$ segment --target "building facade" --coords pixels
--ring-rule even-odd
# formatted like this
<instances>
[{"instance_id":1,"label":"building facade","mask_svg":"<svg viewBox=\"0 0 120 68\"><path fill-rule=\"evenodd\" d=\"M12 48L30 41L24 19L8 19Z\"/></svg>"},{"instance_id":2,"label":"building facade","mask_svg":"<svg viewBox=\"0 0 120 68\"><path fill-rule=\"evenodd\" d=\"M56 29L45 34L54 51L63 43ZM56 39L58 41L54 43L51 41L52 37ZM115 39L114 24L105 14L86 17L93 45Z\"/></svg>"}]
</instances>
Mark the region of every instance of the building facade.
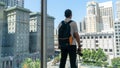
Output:
<instances>
[{"instance_id":1,"label":"building facade","mask_svg":"<svg viewBox=\"0 0 120 68\"><path fill-rule=\"evenodd\" d=\"M92 2L88 2L87 5L87 10L86 23L86 31L87 33L92 32L98 32L99 30L99 26L98 28L99 22L99 8L97 7L99 7L97 2L91 1Z\"/></svg>"},{"instance_id":2,"label":"building facade","mask_svg":"<svg viewBox=\"0 0 120 68\"><path fill-rule=\"evenodd\" d=\"M103 23L103 27L104 25L105 27L104 23L110 24L108 26L108 27L113 28L113 6L112 1L106 1L108 2L99 3L100 15L100 23ZM104 27L102 28L105 29Z\"/></svg>"},{"instance_id":3,"label":"building facade","mask_svg":"<svg viewBox=\"0 0 120 68\"><path fill-rule=\"evenodd\" d=\"M30 40L29 38L30 42L29 44L30 52L39 52L40 50L40 46L41 42L40 44L41 40L40 42L41 36L41 27L40 29L41 25L41 22L40 24L41 19L39 18L41 18L40 13L36 12L38 13L30 13L30 23L29 21L30 24L29 25L30 29L29 27L30 36Z\"/></svg>"},{"instance_id":4,"label":"building facade","mask_svg":"<svg viewBox=\"0 0 120 68\"><path fill-rule=\"evenodd\" d=\"M100 48L103 49L103 50L107 55L109 59L115 58L114 57L114 41L113 43L114 39L114 33L113 32L107 33L98 32L94 33L80 33L80 41L83 49L97 50Z\"/></svg>"},{"instance_id":5,"label":"building facade","mask_svg":"<svg viewBox=\"0 0 120 68\"><path fill-rule=\"evenodd\" d=\"M111 30L109 29L113 28L113 16L114 18L113 13L113 6L112 1L102 2L104 3L98 3L94 1L91 1L87 3L87 13L86 11L87 15L85 16L86 26L86 32L89 33L99 32L107 30Z\"/></svg>"},{"instance_id":6,"label":"building facade","mask_svg":"<svg viewBox=\"0 0 120 68\"><path fill-rule=\"evenodd\" d=\"M117 1L116 4L116 11L117 19L120 19L120 1Z\"/></svg>"},{"instance_id":7,"label":"building facade","mask_svg":"<svg viewBox=\"0 0 120 68\"><path fill-rule=\"evenodd\" d=\"M2 65L1 58L2 60L1 56L2 58L2 45L3 47L2 43L3 35L4 35L3 33L3 29L4 17L4 7L5 5L4 4L0 2L0 68Z\"/></svg>"},{"instance_id":8,"label":"building facade","mask_svg":"<svg viewBox=\"0 0 120 68\"><path fill-rule=\"evenodd\" d=\"M30 10L16 6L9 8L5 10L6 22L7 20L6 24L7 22L7 29L6 28L5 32L7 31L7 34L5 38L6 38L6 41L4 40L3 39L4 43L3 41L2 54L3 52L2 57L2 67L0 68L9 68L9 66L11 67L12 65L12 68L20 67L20 64L24 58L24 55L28 55L29 53L29 16Z\"/></svg>"},{"instance_id":9,"label":"building facade","mask_svg":"<svg viewBox=\"0 0 120 68\"><path fill-rule=\"evenodd\" d=\"M0 2L1 2L5 3L6 7L11 7L15 6L24 7L24 0L0 0Z\"/></svg>"},{"instance_id":10,"label":"building facade","mask_svg":"<svg viewBox=\"0 0 120 68\"><path fill-rule=\"evenodd\" d=\"M30 34L30 40L29 38L30 42L30 46L29 46L31 50L30 51L32 50L34 52L39 52L40 50L41 42L40 44L41 40L41 15L38 11L37 13L30 13L30 30L29 28ZM50 51L46 53L48 54L46 55L51 56L54 54L54 18L48 15L47 16L47 22L45 28L46 26L46 41L47 39L46 43L47 47L47 51Z\"/></svg>"},{"instance_id":11,"label":"building facade","mask_svg":"<svg viewBox=\"0 0 120 68\"><path fill-rule=\"evenodd\" d=\"M81 21L79 25L80 25L79 29L80 27L80 31L78 32L86 32L86 22L85 17L82 21L82 23Z\"/></svg>"},{"instance_id":12,"label":"building facade","mask_svg":"<svg viewBox=\"0 0 120 68\"><path fill-rule=\"evenodd\" d=\"M120 57L120 20L119 20L115 22L114 25L114 32L115 30L114 34L115 38L114 36L115 40L115 48L114 46L115 50L115 57Z\"/></svg>"}]
</instances>

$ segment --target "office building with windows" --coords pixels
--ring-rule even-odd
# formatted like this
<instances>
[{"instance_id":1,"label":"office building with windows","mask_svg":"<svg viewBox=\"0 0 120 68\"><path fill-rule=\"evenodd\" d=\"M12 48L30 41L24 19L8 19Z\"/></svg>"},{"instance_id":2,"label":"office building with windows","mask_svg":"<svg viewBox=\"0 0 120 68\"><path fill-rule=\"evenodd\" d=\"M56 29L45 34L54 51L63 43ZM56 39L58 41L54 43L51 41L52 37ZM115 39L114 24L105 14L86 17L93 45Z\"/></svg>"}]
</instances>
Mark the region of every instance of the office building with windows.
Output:
<instances>
[{"instance_id":1,"label":"office building with windows","mask_svg":"<svg viewBox=\"0 0 120 68\"><path fill-rule=\"evenodd\" d=\"M30 52L39 52L40 51L40 47L41 43L40 44L41 40L40 42L41 38L41 14L38 12L34 13L30 13L30 25L29 23L30 29L29 27L30 35L30 40L29 38L30 42L29 44ZM46 35L46 41L47 39L46 43L47 47L47 51L50 51L46 54L49 56L52 56L54 53L54 17L52 17L48 15L47 16L46 31L47 32Z\"/></svg>"},{"instance_id":2,"label":"office building with windows","mask_svg":"<svg viewBox=\"0 0 120 68\"><path fill-rule=\"evenodd\" d=\"M81 44L83 49L97 50L100 48L103 49L103 50L107 55L109 59L115 58L114 57L114 41L113 43L114 39L114 33L113 32L109 32L108 34L108 32L104 33L100 32L95 32L97 33L80 33L80 44L81 42L80 46Z\"/></svg>"},{"instance_id":3,"label":"office building with windows","mask_svg":"<svg viewBox=\"0 0 120 68\"><path fill-rule=\"evenodd\" d=\"M29 51L30 53L33 52L31 53L35 52L39 52L40 50L40 46L41 42L40 44L41 40L40 42L41 36L41 32L40 28L41 30L40 26L41 28L40 21L40 13L36 12L38 13L30 13L30 20L29 25L30 29L29 27L30 37L29 41L30 39L29 46Z\"/></svg>"},{"instance_id":4,"label":"office building with windows","mask_svg":"<svg viewBox=\"0 0 120 68\"><path fill-rule=\"evenodd\" d=\"M112 1L102 2L104 3L98 3L94 1L91 1L87 3L87 15L85 16L86 26L86 32L89 33L94 32L92 33L97 32L101 32L102 31L109 30L113 29L113 6Z\"/></svg>"},{"instance_id":5,"label":"office building with windows","mask_svg":"<svg viewBox=\"0 0 120 68\"><path fill-rule=\"evenodd\" d=\"M24 7L24 0L0 0L0 2L3 2L6 6L7 7L11 7L15 6Z\"/></svg>"},{"instance_id":6,"label":"office building with windows","mask_svg":"<svg viewBox=\"0 0 120 68\"><path fill-rule=\"evenodd\" d=\"M2 61L2 67L0 68L7 68L11 67L14 68L18 67L19 68L20 66L20 62L21 64L22 60L24 60L25 55L28 55L29 53L29 16L30 10L29 10L21 7L16 6L6 9L5 10L5 14L6 18L5 16L7 22L4 23L7 23L5 33L7 30L6 38L5 36L6 40L7 41L3 40L4 41L3 43L5 42L5 44L3 44L2 50L2 58L1 63Z\"/></svg>"},{"instance_id":7,"label":"office building with windows","mask_svg":"<svg viewBox=\"0 0 120 68\"><path fill-rule=\"evenodd\" d=\"M114 34L115 38L114 36L115 40L115 48L114 46L115 50L115 57L120 57L120 20L116 20L118 21L115 21L114 26L114 32L115 30Z\"/></svg>"},{"instance_id":8,"label":"office building with windows","mask_svg":"<svg viewBox=\"0 0 120 68\"><path fill-rule=\"evenodd\" d=\"M92 2L88 2L87 5L87 16L85 17L86 19L86 31L87 33L92 32L98 32L99 30L99 26L98 28L99 22L99 11L98 7L99 7L97 2L91 1Z\"/></svg>"},{"instance_id":9,"label":"office building with windows","mask_svg":"<svg viewBox=\"0 0 120 68\"><path fill-rule=\"evenodd\" d=\"M106 29L106 27L113 28L113 6L112 1L106 1L108 2L99 3L100 15L100 23L104 23L103 24L104 27L101 28ZM107 23L109 25L106 25ZM106 24L104 24L105 22Z\"/></svg>"}]
</instances>

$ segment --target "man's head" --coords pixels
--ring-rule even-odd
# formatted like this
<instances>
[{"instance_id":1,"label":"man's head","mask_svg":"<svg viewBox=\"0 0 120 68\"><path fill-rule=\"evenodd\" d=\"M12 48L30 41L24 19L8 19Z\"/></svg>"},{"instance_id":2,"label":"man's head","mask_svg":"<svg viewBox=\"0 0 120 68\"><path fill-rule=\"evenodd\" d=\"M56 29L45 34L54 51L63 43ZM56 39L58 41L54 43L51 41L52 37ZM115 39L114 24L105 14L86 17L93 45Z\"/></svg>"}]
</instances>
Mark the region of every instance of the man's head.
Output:
<instances>
[{"instance_id":1,"label":"man's head","mask_svg":"<svg viewBox=\"0 0 120 68\"><path fill-rule=\"evenodd\" d=\"M70 9L66 9L68 10L65 10L65 17L67 18L71 18L72 16L72 11Z\"/></svg>"}]
</instances>

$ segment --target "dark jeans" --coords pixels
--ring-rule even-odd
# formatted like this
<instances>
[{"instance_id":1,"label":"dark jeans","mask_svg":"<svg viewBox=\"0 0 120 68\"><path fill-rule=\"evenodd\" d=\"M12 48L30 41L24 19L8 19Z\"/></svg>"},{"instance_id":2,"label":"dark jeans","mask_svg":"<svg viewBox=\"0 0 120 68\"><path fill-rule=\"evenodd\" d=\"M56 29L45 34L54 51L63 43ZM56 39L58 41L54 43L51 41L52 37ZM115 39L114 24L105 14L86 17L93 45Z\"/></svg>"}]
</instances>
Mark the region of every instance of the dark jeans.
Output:
<instances>
[{"instance_id":1,"label":"dark jeans","mask_svg":"<svg viewBox=\"0 0 120 68\"><path fill-rule=\"evenodd\" d=\"M70 62L71 68L77 68L76 59L76 55L77 57L76 52L76 48L77 50L76 45L70 45L72 46L68 45L64 47L61 47L61 53L60 66L59 68L65 68L66 60L67 60L67 56L69 53Z\"/></svg>"}]
</instances>

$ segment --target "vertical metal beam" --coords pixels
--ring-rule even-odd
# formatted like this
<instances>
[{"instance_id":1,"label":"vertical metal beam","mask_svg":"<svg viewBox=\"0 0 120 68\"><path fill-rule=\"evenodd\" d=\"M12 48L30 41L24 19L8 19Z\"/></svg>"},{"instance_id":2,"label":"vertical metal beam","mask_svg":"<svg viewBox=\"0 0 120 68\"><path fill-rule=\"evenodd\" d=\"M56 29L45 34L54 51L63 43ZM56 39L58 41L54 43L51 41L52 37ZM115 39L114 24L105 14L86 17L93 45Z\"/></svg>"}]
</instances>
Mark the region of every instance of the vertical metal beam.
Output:
<instances>
[{"instance_id":1,"label":"vertical metal beam","mask_svg":"<svg viewBox=\"0 0 120 68\"><path fill-rule=\"evenodd\" d=\"M45 41L46 41L46 26L45 28L47 21L46 17L47 19L47 0L41 0L41 68L47 68L47 58L46 49L47 49Z\"/></svg>"}]
</instances>

